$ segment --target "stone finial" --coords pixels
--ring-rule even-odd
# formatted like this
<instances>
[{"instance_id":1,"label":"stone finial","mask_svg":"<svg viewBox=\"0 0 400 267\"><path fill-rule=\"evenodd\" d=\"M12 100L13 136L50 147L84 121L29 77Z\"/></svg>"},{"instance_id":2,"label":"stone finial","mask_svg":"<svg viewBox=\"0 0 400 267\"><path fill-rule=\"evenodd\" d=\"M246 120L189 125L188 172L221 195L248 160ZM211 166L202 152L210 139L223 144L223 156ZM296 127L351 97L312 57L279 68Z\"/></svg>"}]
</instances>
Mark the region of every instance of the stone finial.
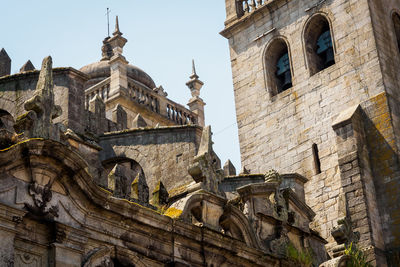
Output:
<instances>
[{"instance_id":1,"label":"stone finial","mask_svg":"<svg viewBox=\"0 0 400 267\"><path fill-rule=\"evenodd\" d=\"M192 61L192 75L189 77L193 79L194 78L199 78L199 77L196 72L195 63L193 58Z\"/></svg>"},{"instance_id":2,"label":"stone finial","mask_svg":"<svg viewBox=\"0 0 400 267\"><path fill-rule=\"evenodd\" d=\"M156 186L152 194L152 200L150 201L152 205L156 206L160 206L164 205L168 203L168 199L169 195L168 192L161 181L159 181Z\"/></svg>"},{"instance_id":3,"label":"stone finial","mask_svg":"<svg viewBox=\"0 0 400 267\"><path fill-rule=\"evenodd\" d=\"M191 92L192 97L189 101L188 105L190 109L193 113L197 114L197 124L201 126L204 126L205 122L204 113L204 107L205 103L204 102L200 97L200 90L204 84L203 82L199 80L199 76L197 75L194 60L192 60L192 73L190 77L190 79L186 84L189 88Z\"/></svg>"},{"instance_id":4,"label":"stone finial","mask_svg":"<svg viewBox=\"0 0 400 267\"><path fill-rule=\"evenodd\" d=\"M349 243L356 243L359 241L360 237L360 233L359 232L355 232L354 233L352 224L350 218L346 216L346 217L343 218L337 221L338 225L339 226L335 227L331 230L331 234L337 243L338 244L344 244L347 246L351 244Z\"/></svg>"},{"instance_id":5,"label":"stone finial","mask_svg":"<svg viewBox=\"0 0 400 267\"><path fill-rule=\"evenodd\" d=\"M101 61L108 61L113 55L112 47L108 41L110 38L111 37L106 37L103 41L103 45L101 49L102 51L102 57Z\"/></svg>"},{"instance_id":6,"label":"stone finial","mask_svg":"<svg viewBox=\"0 0 400 267\"><path fill-rule=\"evenodd\" d=\"M138 172L134 180L131 185L131 198L135 199L142 203L148 203L149 201L149 189L146 182L144 175L142 171L141 171L139 172Z\"/></svg>"},{"instance_id":7,"label":"stone finial","mask_svg":"<svg viewBox=\"0 0 400 267\"><path fill-rule=\"evenodd\" d=\"M219 161L212 148L212 142L211 138L212 134L211 130L211 126L203 127L203 131L197 155L193 158L193 164L190 165L188 171L196 183L200 183L202 188L208 191L213 193L220 194L218 186L223 177L223 172L220 168L219 164L214 164Z\"/></svg>"},{"instance_id":8,"label":"stone finial","mask_svg":"<svg viewBox=\"0 0 400 267\"><path fill-rule=\"evenodd\" d=\"M235 176L236 174L236 169L230 160L228 159L224 165L223 169L224 171L224 175L227 176Z\"/></svg>"},{"instance_id":9,"label":"stone finial","mask_svg":"<svg viewBox=\"0 0 400 267\"><path fill-rule=\"evenodd\" d=\"M243 166L240 172L240 175L245 175L250 174L250 171L248 170L247 169L245 166Z\"/></svg>"},{"instance_id":10,"label":"stone finial","mask_svg":"<svg viewBox=\"0 0 400 267\"><path fill-rule=\"evenodd\" d=\"M142 128L147 127L147 123L146 122L140 114L139 112L135 118L132 123L132 128Z\"/></svg>"},{"instance_id":11,"label":"stone finial","mask_svg":"<svg viewBox=\"0 0 400 267\"><path fill-rule=\"evenodd\" d=\"M4 48L2 48L0 52L0 77L8 75L10 75L11 71L11 60Z\"/></svg>"},{"instance_id":12,"label":"stone finial","mask_svg":"<svg viewBox=\"0 0 400 267\"><path fill-rule=\"evenodd\" d=\"M119 27L118 16L116 16L116 21L115 30L112 37L109 40L108 38L108 43L110 44L114 55L113 56L113 57L118 56L122 56L122 54L123 48L127 41L128 40L123 37L122 38L122 33L120 32Z\"/></svg>"},{"instance_id":13,"label":"stone finial","mask_svg":"<svg viewBox=\"0 0 400 267\"><path fill-rule=\"evenodd\" d=\"M122 130L127 129L127 114L123 107L119 104L117 104L117 105L112 112L112 120L116 123L117 123L118 130Z\"/></svg>"},{"instance_id":14,"label":"stone finial","mask_svg":"<svg viewBox=\"0 0 400 267\"><path fill-rule=\"evenodd\" d=\"M190 77L190 79L186 84L189 88L191 90L192 98L199 97L200 93L200 90L204 84L203 82L199 80L199 76L197 75L195 65L194 60L192 60L192 73Z\"/></svg>"},{"instance_id":15,"label":"stone finial","mask_svg":"<svg viewBox=\"0 0 400 267\"><path fill-rule=\"evenodd\" d=\"M121 35L123 34L120 32L119 25L118 16L116 16L115 30L113 34L114 36Z\"/></svg>"},{"instance_id":16,"label":"stone finial","mask_svg":"<svg viewBox=\"0 0 400 267\"><path fill-rule=\"evenodd\" d=\"M31 61L29 60L20 68L20 72L25 72L35 70L35 68Z\"/></svg>"},{"instance_id":17,"label":"stone finial","mask_svg":"<svg viewBox=\"0 0 400 267\"><path fill-rule=\"evenodd\" d=\"M280 184L282 182L282 178L278 172L272 169L271 168L264 176L266 184L267 183L276 183Z\"/></svg>"},{"instance_id":18,"label":"stone finial","mask_svg":"<svg viewBox=\"0 0 400 267\"><path fill-rule=\"evenodd\" d=\"M212 137L211 126L204 127L202 135L198 152L198 156L202 156L206 154L211 154L212 150L212 146L213 142L212 141Z\"/></svg>"},{"instance_id":19,"label":"stone finial","mask_svg":"<svg viewBox=\"0 0 400 267\"><path fill-rule=\"evenodd\" d=\"M109 99L119 95L128 95L128 81L127 70L128 62L123 55L123 48L127 41L119 30L118 17L116 19L116 31L114 32L112 37L106 40L107 45L105 45L104 49L107 54L105 58L109 58L109 63L111 71L111 76L110 86ZM107 52L111 49L111 53ZM111 58L108 54L112 54Z\"/></svg>"},{"instance_id":20,"label":"stone finial","mask_svg":"<svg viewBox=\"0 0 400 267\"><path fill-rule=\"evenodd\" d=\"M106 127L106 113L105 104L101 98L96 94L89 102L89 110L92 114L90 115L92 119L89 122L90 130L94 133L98 134L102 134L104 131Z\"/></svg>"},{"instance_id":21,"label":"stone finial","mask_svg":"<svg viewBox=\"0 0 400 267\"><path fill-rule=\"evenodd\" d=\"M159 95L165 97L169 95L167 94L169 93L165 92L164 88L160 85L159 87L153 88L153 92L154 91Z\"/></svg>"},{"instance_id":22,"label":"stone finial","mask_svg":"<svg viewBox=\"0 0 400 267\"><path fill-rule=\"evenodd\" d=\"M17 119L15 128L18 130L23 131L27 137L31 138L35 137L40 138L59 140L59 132L57 127L52 124L52 120L60 116L62 112L61 107L54 104L54 88L52 72L52 58L49 56L44 59L42 65L34 96L25 102L24 107L27 113Z\"/></svg>"}]
</instances>

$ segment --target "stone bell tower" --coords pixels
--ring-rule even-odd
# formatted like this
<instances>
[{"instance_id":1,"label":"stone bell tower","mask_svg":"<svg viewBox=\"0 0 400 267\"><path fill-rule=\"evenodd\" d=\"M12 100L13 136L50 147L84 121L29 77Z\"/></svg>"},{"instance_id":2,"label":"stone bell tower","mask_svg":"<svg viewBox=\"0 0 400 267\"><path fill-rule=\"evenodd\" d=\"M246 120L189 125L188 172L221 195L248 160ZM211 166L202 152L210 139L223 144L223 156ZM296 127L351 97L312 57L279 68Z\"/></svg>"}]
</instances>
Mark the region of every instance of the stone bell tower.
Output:
<instances>
[{"instance_id":1,"label":"stone bell tower","mask_svg":"<svg viewBox=\"0 0 400 267\"><path fill-rule=\"evenodd\" d=\"M381 266L390 265L400 254L400 170L399 165L400 131L400 70L400 0L371 1L367 0L312 0L308 1L292 0L226 0L226 16L225 27L221 34L229 40L242 166L254 173L264 173L272 168L285 173L298 173L309 180L305 185L306 200L317 215L312 226L329 242L326 247L331 256L337 245L332 235L339 219L348 218L354 231L360 234L358 243L366 252L372 263Z\"/></svg>"}]
</instances>

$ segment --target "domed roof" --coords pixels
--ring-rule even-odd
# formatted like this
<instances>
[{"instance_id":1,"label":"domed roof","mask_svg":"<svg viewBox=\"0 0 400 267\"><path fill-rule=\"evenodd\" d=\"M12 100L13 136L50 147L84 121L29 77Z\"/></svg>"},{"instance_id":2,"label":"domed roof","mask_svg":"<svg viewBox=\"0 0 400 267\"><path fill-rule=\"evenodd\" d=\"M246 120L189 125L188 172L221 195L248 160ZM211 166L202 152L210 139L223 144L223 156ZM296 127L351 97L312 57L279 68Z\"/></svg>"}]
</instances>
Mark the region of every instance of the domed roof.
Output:
<instances>
[{"instance_id":1,"label":"domed roof","mask_svg":"<svg viewBox=\"0 0 400 267\"><path fill-rule=\"evenodd\" d=\"M102 61L96 62L85 66L80 69L80 71L86 74L90 77L90 80L96 80L96 83L104 79L109 77L111 74L109 62L107 59ZM127 67L127 75L128 77L145 85L151 89L155 88L156 86L154 82L150 76L145 72L139 68L135 66L128 64Z\"/></svg>"}]
</instances>

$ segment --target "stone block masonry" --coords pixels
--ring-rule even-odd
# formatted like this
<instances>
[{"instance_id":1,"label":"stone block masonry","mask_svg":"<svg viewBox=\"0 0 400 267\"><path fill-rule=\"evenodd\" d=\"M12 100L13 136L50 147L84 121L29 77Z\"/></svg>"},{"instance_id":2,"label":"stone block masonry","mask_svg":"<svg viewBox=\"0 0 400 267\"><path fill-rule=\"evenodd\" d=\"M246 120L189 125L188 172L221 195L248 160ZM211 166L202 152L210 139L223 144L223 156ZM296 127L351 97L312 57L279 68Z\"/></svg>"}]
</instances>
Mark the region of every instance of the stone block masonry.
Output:
<instances>
[{"instance_id":1,"label":"stone block masonry","mask_svg":"<svg viewBox=\"0 0 400 267\"><path fill-rule=\"evenodd\" d=\"M272 168L285 173L298 173L310 180L305 185L306 201L317 214L312 224L329 242L327 249L335 245L330 233L343 213L339 204L340 196L346 187L363 186L363 190L354 189L364 201L369 202L363 214L353 215L371 226L382 224L382 232L370 233L375 246L380 249L397 248L400 237L396 220L399 209L396 190L399 186L398 178L399 118L399 75L397 69L400 60L396 37L393 27L392 14L400 4L397 0L373 1L362 0L348 1L343 0L311 1L269 1L255 9L238 15L235 1L225 0L227 15L224 30L220 33L229 40L242 165L256 173L263 173ZM306 45L305 29L313 20L317 15L325 17L329 24L332 40L335 64L314 74L311 70ZM341 158L337 136L331 125L343 111L358 104L362 106L363 114L360 128L364 132L362 140L351 138L345 142L351 148L359 143L363 146L356 162L351 161L344 163ZM287 43L293 87L278 94L273 93L267 70L275 65L267 56L270 44L277 39L282 39ZM312 149L313 145L317 146L320 171L315 168L315 156ZM351 129L346 128L345 132L351 135Z\"/></svg>"}]
</instances>

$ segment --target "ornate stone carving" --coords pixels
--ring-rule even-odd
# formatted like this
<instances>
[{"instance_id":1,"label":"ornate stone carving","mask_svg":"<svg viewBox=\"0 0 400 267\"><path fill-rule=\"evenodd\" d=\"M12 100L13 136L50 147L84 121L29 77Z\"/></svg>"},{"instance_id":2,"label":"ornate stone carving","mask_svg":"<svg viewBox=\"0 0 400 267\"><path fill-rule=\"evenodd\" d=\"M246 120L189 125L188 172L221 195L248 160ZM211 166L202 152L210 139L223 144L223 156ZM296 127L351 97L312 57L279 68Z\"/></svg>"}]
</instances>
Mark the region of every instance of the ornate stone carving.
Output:
<instances>
[{"instance_id":1,"label":"ornate stone carving","mask_svg":"<svg viewBox=\"0 0 400 267\"><path fill-rule=\"evenodd\" d=\"M354 243L359 241L360 236L359 232L353 232L353 228L351 223L350 218L346 217L344 218L339 220L338 222L338 226L333 228L331 231L331 233L337 244L343 244L348 245L353 242Z\"/></svg>"},{"instance_id":2,"label":"ornate stone carving","mask_svg":"<svg viewBox=\"0 0 400 267\"><path fill-rule=\"evenodd\" d=\"M111 249L107 247L100 247L92 250L86 255L82 263L82 267L114 267L114 264L111 258Z\"/></svg>"},{"instance_id":3,"label":"ornate stone carving","mask_svg":"<svg viewBox=\"0 0 400 267\"><path fill-rule=\"evenodd\" d=\"M218 183L222 180L223 176L223 172L220 166L216 166L218 161L212 149L211 131L211 127L207 125L203 130L202 136L197 156L194 158L194 162L189 168L188 172L193 178L197 182L201 182L203 188L211 192L215 193L219 193L218 187Z\"/></svg>"},{"instance_id":4,"label":"ornate stone carving","mask_svg":"<svg viewBox=\"0 0 400 267\"><path fill-rule=\"evenodd\" d=\"M43 60L42 66L34 95L33 97L26 101L24 107L28 112L18 118L15 127L18 132L24 132L24 135L29 138L41 138L59 140L59 128L52 124L52 120L60 116L62 112L61 107L54 104L54 94L53 89L54 87L52 73L52 58L49 56Z\"/></svg>"},{"instance_id":5,"label":"ornate stone carving","mask_svg":"<svg viewBox=\"0 0 400 267\"><path fill-rule=\"evenodd\" d=\"M44 186L40 185L35 182L29 183L28 189L29 195L32 196L33 201L33 205L26 203L24 204L26 209L33 214L37 216L43 217L47 219L53 220L55 216L58 217L58 206L52 206L48 207L48 203L51 201L52 197L51 184L48 184Z\"/></svg>"},{"instance_id":6,"label":"ornate stone carving","mask_svg":"<svg viewBox=\"0 0 400 267\"><path fill-rule=\"evenodd\" d=\"M280 184L282 181L282 179L279 173L276 171L272 169L270 170L264 175L265 179L265 181L266 183L273 182Z\"/></svg>"}]
</instances>

